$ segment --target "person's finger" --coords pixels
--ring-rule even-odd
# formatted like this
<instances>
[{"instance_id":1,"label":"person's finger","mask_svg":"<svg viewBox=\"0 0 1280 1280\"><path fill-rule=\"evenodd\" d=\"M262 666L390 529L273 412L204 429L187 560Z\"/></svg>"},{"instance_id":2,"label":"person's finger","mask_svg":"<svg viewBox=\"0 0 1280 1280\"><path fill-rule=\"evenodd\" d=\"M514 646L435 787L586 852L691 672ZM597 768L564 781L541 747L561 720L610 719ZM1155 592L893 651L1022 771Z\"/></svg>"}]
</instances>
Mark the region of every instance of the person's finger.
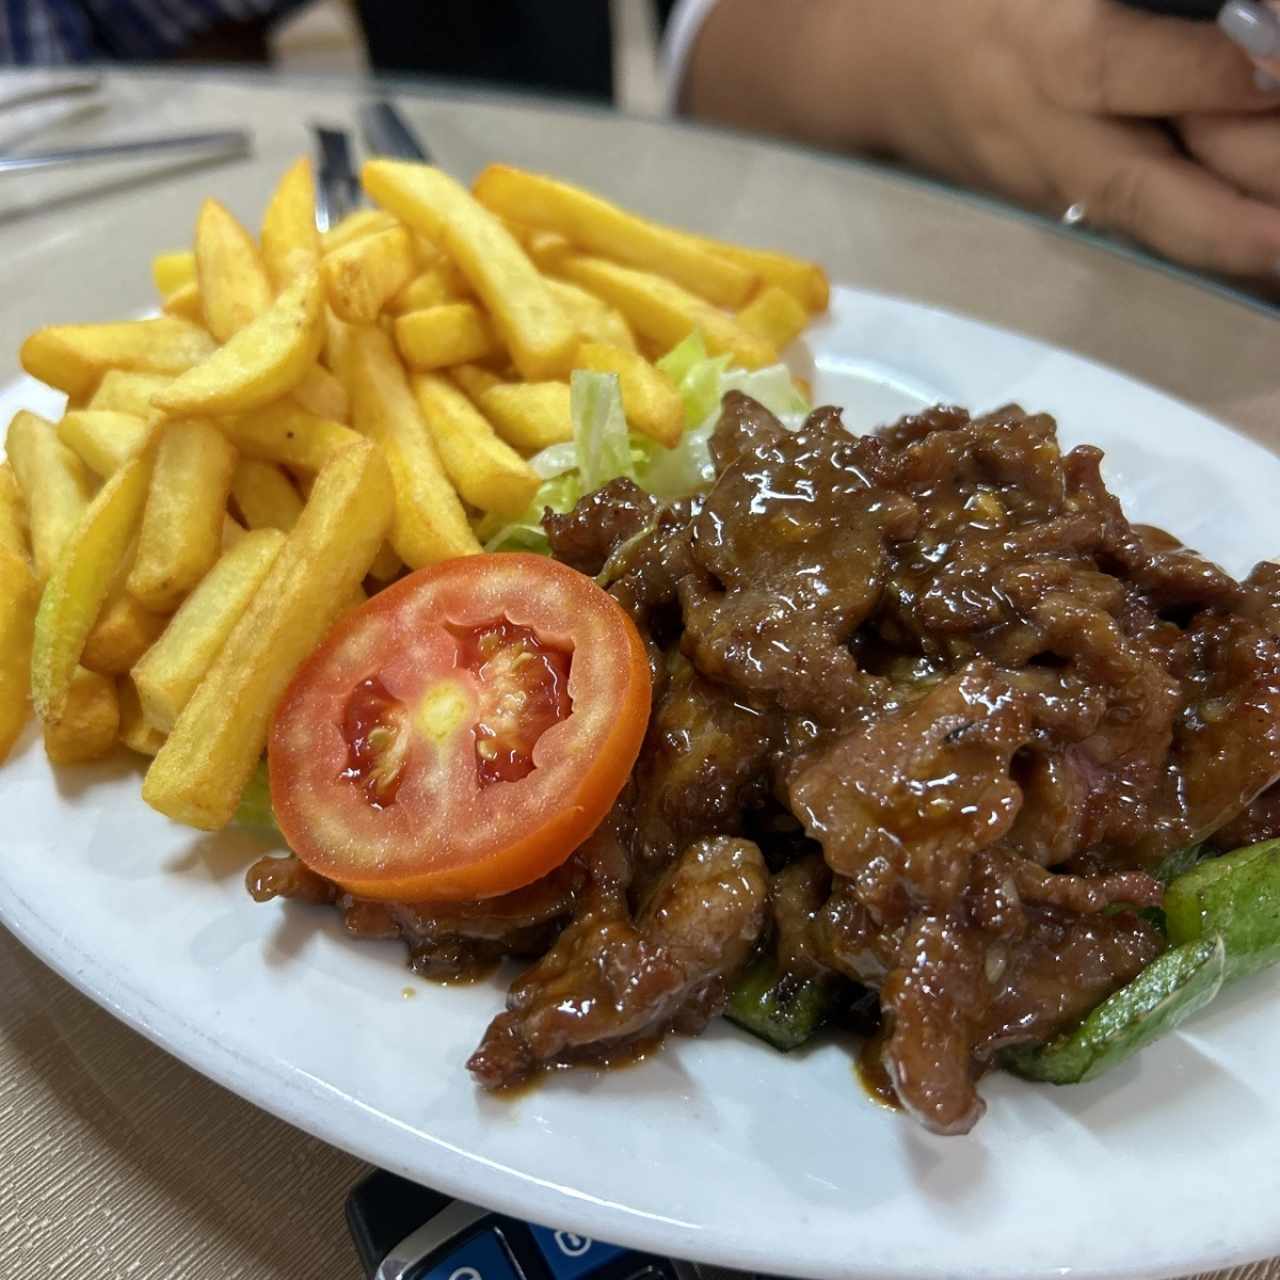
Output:
<instances>
[{"instance_id":1,"label":"person's finger","mask_svg":"<svg viewBox=\"0 0 1280 1280\"><path fill-rule=\"evenodd\" d=\"M1228 0L1219 13L1217 21L1220 28L1232 42L1242 49L1257 63L1280 56L1280 14L1260 0Z\"/></svg>"},{"instance_id":2,"label":"person's finger","mask_svg":"<svg viewBox=\"0 0 1280 1280\"><path fill-rule=\"evenodd\" d=\"M1039 84L1056 105L1095 115L1169 116L1202 111L1264 111L1280 105L1280 92L1259 88L1249 56L1213 24L1156 16L1125 7L1115 0L1073 0L1046 6L1013 3L1008 10L1024 45L1032 52Z\"/></svg>"},{"instance_id":3,"label":"person's finger","mask_svg":"<svg viewBox=\"0 0 1280 1280\"><path fill-rule=\"evenodd\" d=\"M1188 152L1204 166L1246 193L1280 206L1280 117L1273 115L1192 115L1177 119L1175 126Z\"/></svg>"},{"instance_id":4,"label":"person's finger","mask_svg":"<svg viewBox=\"0 0 1280 1280\"><path fill-rule=\"evenodd\" d=\"M1165 255L1190 266L1244 276L1280 275L1280 210L1243 195L1195 162L1180 155L1164 132L1156 125L1076 118L1057 125L1063 136L1044 139L1064 205L1082 201L1088 224L1123 232Z\"/></svg>"}]
</instances>

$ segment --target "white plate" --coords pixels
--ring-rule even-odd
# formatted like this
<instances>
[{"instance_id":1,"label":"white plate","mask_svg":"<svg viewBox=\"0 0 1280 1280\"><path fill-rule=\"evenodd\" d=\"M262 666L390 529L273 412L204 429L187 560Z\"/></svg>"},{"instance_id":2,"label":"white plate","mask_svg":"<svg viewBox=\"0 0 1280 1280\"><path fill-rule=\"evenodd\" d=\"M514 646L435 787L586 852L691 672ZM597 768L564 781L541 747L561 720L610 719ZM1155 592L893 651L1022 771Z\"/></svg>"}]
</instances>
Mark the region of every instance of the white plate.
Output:
<instances>
[{"instance_id":1,"label":"white plate","mask_svg":"<svg viewBox=\"0 0 1280 1280\"><path fill-rule=\"evenodd\" d=\"M88 995L199 1070L276 1114L359 1155L447 1191L532 1220L659 1252L774 1272L857 1277L1159 1276L1279 1252L1280 1132L1280 1021L1274 1016L1275 974L1245 982L1180 1033L1098 1083L1058 1091L996 1076L982 1085L990 1110L971 1137L938 1139L868 1102L855 1081L847 1051L832 1044L785 1058L724 1026L695 1041L675 1039L646 1063L611 1074L563 1073L514 1101L495 1101L474 1089L462 1064L501 1001L502 983L438 989L410 977L399 945L348 941L331 910L250 902L241 885L244 865L267 846L243 832L198 837L149 811L138 796L139 768L129 760L53 775L33 737L0 774L0 806L7 830L0 853L0 920ZM1091 440L1107 449L1106 475L1132 516L1167 526L1238 574L1280 546L1280 460L1200 414L1118 374L1002 331L896 299L838 289L830 319L814 330L799 365L812 364L819 397L844 403L858 428L933 399L989 408L1011 399L1057 414L1066 445ZM42 406L29 383L0 396L0 421L21 405Z\"/></svg>"}]
</instances>

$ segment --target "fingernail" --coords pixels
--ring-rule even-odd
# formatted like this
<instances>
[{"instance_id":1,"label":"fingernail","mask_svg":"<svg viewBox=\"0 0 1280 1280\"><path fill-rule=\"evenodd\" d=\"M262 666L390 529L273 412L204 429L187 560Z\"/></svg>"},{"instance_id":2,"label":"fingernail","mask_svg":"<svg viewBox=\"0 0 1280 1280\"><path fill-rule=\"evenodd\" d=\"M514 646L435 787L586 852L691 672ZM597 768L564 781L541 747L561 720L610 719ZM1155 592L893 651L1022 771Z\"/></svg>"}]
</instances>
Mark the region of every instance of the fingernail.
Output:
<instances>
[{"instance_id":1,"label":"fingernail","mask_svg":"<svg viewBox=\"0 0 1280 1280\"><path fill-rule=\"evenodd\" d=\"M1257 68L1254 74L1254 81L1257 88L1265 92L1274 92L1280 89L1280 78L1261 68Z\"/></svg>"},{"instance_id":2,"label":"fingernail","mask_svg":"<svg viewBox=\"0 0 1280 1280\"><path fill-rule=\"evenodd\" d=\"M1219 13L1218 25L1229 38L1253 57L1268 57L1280 54L1280 21L1273 12L1256 0L1230 0Z\"/></svg>"}]
</instances>

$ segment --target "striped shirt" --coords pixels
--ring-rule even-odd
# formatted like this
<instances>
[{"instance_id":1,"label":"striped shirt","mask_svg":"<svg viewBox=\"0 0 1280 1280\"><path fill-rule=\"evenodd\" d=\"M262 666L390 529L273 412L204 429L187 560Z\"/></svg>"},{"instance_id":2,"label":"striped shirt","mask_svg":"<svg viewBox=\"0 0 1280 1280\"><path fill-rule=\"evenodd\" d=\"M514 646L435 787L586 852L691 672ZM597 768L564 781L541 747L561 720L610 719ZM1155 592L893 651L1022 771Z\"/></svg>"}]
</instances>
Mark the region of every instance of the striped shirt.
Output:
<instances>
[{"instance_id":1,"label":"striped shirt","mask_svg":"<svg viewBox=\"0 0 1280 1280\"><path fill-rule=\"evenodd\" d=\"M167 58L210 29L227 22L256 21L293 7L297 0L0 0L0 65L50 65L107 60L143 61Z\"/></svg>"}]
</instances>

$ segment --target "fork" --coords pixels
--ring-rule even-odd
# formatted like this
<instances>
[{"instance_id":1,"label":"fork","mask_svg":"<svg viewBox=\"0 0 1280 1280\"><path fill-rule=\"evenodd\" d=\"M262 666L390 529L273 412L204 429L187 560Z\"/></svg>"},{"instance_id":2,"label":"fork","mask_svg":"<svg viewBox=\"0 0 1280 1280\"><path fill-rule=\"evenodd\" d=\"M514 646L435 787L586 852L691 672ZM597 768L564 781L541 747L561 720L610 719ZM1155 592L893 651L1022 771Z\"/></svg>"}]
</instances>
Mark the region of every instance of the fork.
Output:
<instances>
[{"instance_id":1,"label":"fork","mask_svg":"<svg viewBox=\"0 0 1280 1280\"><path fill-rule=\"evenodd\" d=\"M316 202L316 220L319 231L327 231L365 200L353 160L353 147L348 130L337 127L312 123L319 156ZM384 99L364 105L358 114L366 148L373 156L386 155L419 162L430 162L430 154L392 103Z\"/></svg>"}]
</instances>

